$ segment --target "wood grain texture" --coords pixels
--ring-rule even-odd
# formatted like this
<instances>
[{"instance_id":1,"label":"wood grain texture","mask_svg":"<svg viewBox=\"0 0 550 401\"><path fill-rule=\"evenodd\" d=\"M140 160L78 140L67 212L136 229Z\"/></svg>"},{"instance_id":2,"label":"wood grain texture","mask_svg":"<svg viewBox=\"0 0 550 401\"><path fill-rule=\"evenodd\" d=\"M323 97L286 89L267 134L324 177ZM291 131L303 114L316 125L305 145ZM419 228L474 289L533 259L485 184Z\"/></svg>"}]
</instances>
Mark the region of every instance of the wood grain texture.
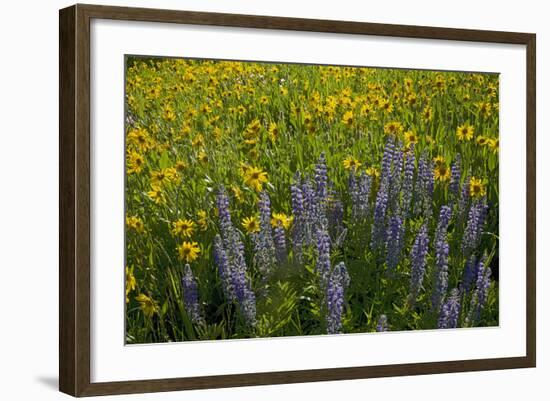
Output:
<instances>
[{"instance_id":1,"label":"wood grain texture","mask_svg":"<svg viewBox=\"0 0 550 401\"><path fill-rule=\"evenodd\" d=\"M60 226L59 245L60 258L59 329L59 384L61 392L76 396L82 396L196 389L353 379L533 367L536 363L536 270L535 265L536 245L536 38L534 34L353 22L163 10L87 5L80 4L59 11L60 96L59 107L60 131L59 137L60 165L59 222ZM90 22L91 18L220 26L414 38L518 44L526 46L527 84L527 195L527 230L526 243L527 249L526 356L524 357L341 368L197 377L98 383L90 382L90 107Z\"/></svg>"},{"instance_id":2,"label":"wood grain texture","mask_svg":"<svg viewBox=\"0 0 550 401\"><path fill-rule=\"evenodd\" d=\"M526 157L527 163L526 180L527 184L526 201L527 212L526 221L526 265L527 269L526 288L527 299L526 306L527 359L532 367L536 367L536 37L534 34L529 36L527 43L527 61L527 74L526 78L527 98L526 145L527 153Z\"/></svg>"},{"instance_id":3,"label":"wood grain texture","mask_svg":"<svg viewBox=\"0 0 550 401\"><path fill-rule=\"evenodd\" d=\"M75 82L75 8L73 7L60 12L59 53L59 121L60 127L59 142L59 297L59 387L61 391L71 394L75 393L75 376L76 364L74 356L76 352L76 333L74 329L76 320L75 256L75 172L74 168L75 152L75 115L74 111L76 99Z\"/></svg>"}]
</instances>

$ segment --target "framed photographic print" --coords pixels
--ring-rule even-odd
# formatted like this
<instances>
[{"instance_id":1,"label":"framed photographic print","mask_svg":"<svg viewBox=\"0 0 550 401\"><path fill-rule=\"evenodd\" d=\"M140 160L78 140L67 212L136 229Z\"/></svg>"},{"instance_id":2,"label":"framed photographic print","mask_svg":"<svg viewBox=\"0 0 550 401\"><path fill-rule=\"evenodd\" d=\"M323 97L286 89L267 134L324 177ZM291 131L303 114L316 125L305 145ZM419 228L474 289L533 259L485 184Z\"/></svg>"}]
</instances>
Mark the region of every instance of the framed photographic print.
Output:
<instances>
[{"instance_id":1,"label":"framed photographic print","mask_svg":"<svg viewBox=\"0 0 550 401\"><path fill-rule=\"evenodd\" d=\"M76 396L147 392L531 367L535 367L535 34L82 5L60 10L60 391Z\"/></svg>"}]
</instances>

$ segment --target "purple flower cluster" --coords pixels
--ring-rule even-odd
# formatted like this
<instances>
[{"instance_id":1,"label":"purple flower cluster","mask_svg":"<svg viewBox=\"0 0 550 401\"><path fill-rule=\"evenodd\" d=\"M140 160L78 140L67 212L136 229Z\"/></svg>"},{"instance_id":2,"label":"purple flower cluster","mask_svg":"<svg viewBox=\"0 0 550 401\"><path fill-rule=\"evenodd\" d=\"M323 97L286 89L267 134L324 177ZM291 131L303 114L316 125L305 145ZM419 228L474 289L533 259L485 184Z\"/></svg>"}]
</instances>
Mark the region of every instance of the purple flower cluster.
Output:
<instances>
[{"instance_id":1,"label":"purple flower cluster","mask_svg":"<svg viewBox=\"0 0 550 401\"><path fill-rule=\"evenodd\" d=\"M292 207L294 218L294 227L292 235L294 253L299 261L303 252L303 247L315 245L317 232L321 226L328 226L329 188L329 182L327 173L326 158L322 152L315 167L314 180L301 177L299 173L296 174L295 181L290 188L292 200Z\"/></svg>"},{"instance_id":2,"label":"purple flower cluster","mask_svg":"<svg viewBox=\"0 0 550 401\"><path fill-rule=\"evenodd\" d=\"M317 163L315 167L315 173L314 177L315 187L316 202L318 207L323 208L326 202L328 194L328 179L327 172L326 157L324 153L321 153ZM319 212L323 212L320 209Z\"/></svg>"},{"instance_id":3,"label":"purple flower cluster","mask_svg":"<svg viewBox=\"0 0 550 401\"><path fill-rule=\"evenodd\" d=\"M403 155L402 144L398 143L396 148L394 149L394 153L392 159L392 167L389 191L388 198L388 209L395 213L399 213L399 205L402 182L403 162Z\"/></svg>"},{"instance_id":4,"label":"purple flower cluster","mask_svg":"<svg viewBox=\"0 0 550 401\"><path fill-rule=\"evenodd\" d=\"M286 240L284 228L280 224L274 228L274 237L273 235L275 245L275 249L277 261L281 264L285 263L287 258Z\"/></svg>"},{"instance_id":5,"label":"purple flower cluster","mask_svg":"<svg viewBox=\"0 0 550 401\"><path fill-rule=\"evenodd\" d=\"M426 226L424 224L420 229L415 239L411 252L411 276L410 283L409 304L414 305L420 289L422 285L426 269L426 258L428 253L429 239Z\"/></svg>"},{"instance_id":6,"label":"purple flower cluster","mask_svg":"<svg viewBox=\"0 0 550 401\"><path fill-rule=\"evenodd\" d=\"M186 311L192 323L196 324L200 324L204 323L204 320L201 311L199 303L199 296L197 283L191 269L189 264L186 264L183 271L182 280L182 286L184 303Z\"/></svg>"},{"instance_id":7,"label":"purple flower cluster","mask_svg":"<svg viewBox=\"0 0 550 401\"><path fill-rule=\"evenodd\" d=\"M388 320L386 315L382 314L382 316L381 314L377 323L376 330L378 332L384 332L388 331Z\"/></svg>"},{"instance_id":8,"label":"purple flower cluster","mask_svg":"<svg viewBox=\"0 0 550 401\"><path fill-rule=\"evenodd\" d=\"M318 229L317 234L317 253L316 270L320 277L321 287L325 287L330 274L331 265L330 260L330 237L328 232L326 228L323 227Z\"/></svg>"},{"instance_id":9,"label":"purple flower cluster","mask_svg":"<svg viewBox=\"0 0 550 401\"><path fill-rule=\"evenodd\" d=\"M333 195L328 203L328 211L327 209L328 221L329 233L333 241L335 246L340 246L345 237L345 233L346 231L343 223L344 213L344 206L342 202Z\"/></svg>"},{"instance_id":10,"label":"purple flower cluster","mask_svg":"<svg viewBox=\"0 0 550 401\"><path fill-rule=\"evenodd\" d=\"M389 220L389 225L387 233L387 242L386 247L387 251L386 262L387 271L390 273L394 271L398 264L400 259L404 240L404 228L402 218L398 215L393 215Z\"/></svg>"},{"instance_id":11,"label":"purple flower cluster","mask_svg":"<svg viewBox=\"0 0 550 401\"><path fill-rule=\"evenodd\" d=\"M290 189L291 197L292 211L294 218L294 223L292 227L292 243L294 256L299 263L302 257L302 250L304 238L304 230L306 222L306 215L304 207L304 201L301 186L301 180L298 173L295 177L295 183L291 185Z\"/></svg>"},{"instance_id":12,"label":"purple flower cluster","mask_svg":"<svg viewBox=\"0 0 550 401\"><path fill-rule=\"evenodd\" d=\"M436 266L435 275L435 283L432 295L432 307L436 312L440 312L443 300L447 291L448 283L448 268L449 246L447 239L447 230L451 217L451 209L447 206L442 206L440 212L438 224L434 239L435 243Z\"/></svg>"},{"instance_id":13,"label":"purple flower cluster","mask_svg":"<svg viewBox=\"0 0 550 401\"><path fill-rule=\"evenodd\" d=\"M458 323L460 315L461 309L461 300L459 291L456 288L451 291L450 295L443 304L439 317L438 322L438 328L443 329L447 329L454 328L458 327Z\"/></svg>"},{"instance_id":14,"label":"purple flower cluster","mask_svg":"<svg viewBox=\"0 0 550 401\"><path fill-rule=\"evenodd\" d=\"M381 173L375 194L371 193L377 182L363 171L351 170L348 180L348 196L338 193L329 179L325 154L321 154L310 175L296 174L290 189L293 224L288 241L283 225L271 226L271 201L267 192L260 192L258 204L260 219L260 232L251 235L254 252L253 267L264 280L262 288L268 288L268 280L275 267L290 262L296 265L314 263L326 306L327 333L341 333L346 290L350 284L350 278L344 261L332 266L330 257L338 255L349 230L360 229L348 236L353 249L370 243L370 252L380 266L384 266L389 277L400 279L410 265L410 286L407 301L409 309L414 309L417 302L422 302L418 310L424 310L424 298L430 305L439 328L452 328L477 323L487 302L491 271L486 265L486 256L478 257L482 234L488 210L486 198L474 199L470 197L468 179L461 185L462 163L460 155L456 156L451 168L449 191L448 204L440 207L437 224L432 216L434 212L434 177L433 164L428 154L415 155L414 144L405 150L391 135L386 141L381 164ZM240 232L232 225L227 196L222 188L217 197L220 233L214 240L214 256L226 298L236 304L249 326L256 323L256 298L250 282ZM201 319L196 284L190 270L184 278L186 308L193 320ZM422 293L428 264L433 281L431 292L424 297ZM387 331L387 317L381 314L377 331ZM463 271L455 271L454 262L463 264ZM410 257L406 261L405 250L410 246ZM456 278L461 276L461 283L456 283ZM453 232L448 234L452 222ZM429 259L430 248L434 252ZM451 286L459 285L449 292Z\"/></svg>"},{"instance_id":15,"label":"purple flower cluster","mask_svg":"<svg viewBox=\"0 0 550 401\"><path fill-rule=\"evenodd\" d=\"M326 318L327 324L327 334L336 334L341 332L342 324L342 319L345 297L344 297L346 288L349 286L350 280L345 264L342 262L335 266L329 276L326 289L327 309L327 314Z\"/></svg>"},{"instance_id":16,"label":"purple flower cluster","mask_svg":"<svg viewBox=\"0 0 550 401\"><path fill-rule=\"evenodd\" d=\"M474 201L471 205L465 230L462 243L462 250L465 255L469 255L476 250L481 239L481 235L487 212L487 205L484 199Z\"/></svg>"},{"instance_id":17,"label":"purple flower cluster","mask_svg":"<svg viewBox=\"0 0 550 401\"><path fill-rule=\"evenodd\" d=\"M449 187L449 191L455 199L459 196L460 181L461 171L461 159L460 154L457 154L453 163L451 167L451 175Z\"/></svg>"},{"instance_id":18,"label":"purple flower cluster","mask_svg":"<svg viewBox=\"0 0 550 401\"><path fill-rule=\"evenodd\" d=\"M273 236L273 232L271 224L271 205L269 195L265 191L260 194L260 198L258 203L260 215L260 231L253 236L255 252L255 263L261 273L263 278L266 279L272 271L276 263L277 259L275 243ZM284 243L285 239L283 230L283 236L281 243L277 244L280 246L283 245L286 254L286 246Z\"/></svg>"},{"instance_id":19,"label":"purple flower cluster","mask_svg":"<svg viewBox=\"0 0 550 401\"><path fill-rule=\"evenodd\" d=\"M348 185L352 206L352 217L356 219L364 219L370 214L370 208L369 201L372 184L372 177L362 172L359 175L355 170L350 172Z\"/></svg>"},{"instance_id":20,"label":"purple flower cluster","mask_svg":"<svg viewBox=\"0 0 550 401\"><path fill-rule=\"evenodd\" d=\"M220 226L220 234L215 236L214 243L214 257L221 279L225 296L229 300L236 303L239 307L247 324L253 326L256 322L256 299L246 275L247 273L247 268L244 251L244 245L238 232L232 224L229 208L229 201L224 188L222 187L219 192L216 199Z\"/></svg>"},{"instance_id":21,"label":"purple flower cluster","mask_svg":"<svg viewBox=\"0 0 550 401\"><path fill-rule=\"evenodd\" d=\"M467 320L469 325L480 319L481 314L487 302L490 285L490 279L492 272L489 266L485 266L483 258L479 263L477 268L475 289L472 295L470 308Z\"/></svg>"},{"instance_id":22,"label":"purple flower cluster","mask_svg":"<svg viewBox=\"0 0 550 401\"><path fill-rule=\"evenodd\" d=\"M463 273L462 282L462 286L466 294L468 294L472 288L473 285L475 285L475 281L477 277L478 271L483 269L484 263L483 257L478 263L475 255L471 255L469 259L466 261Z\"/></svg>"},{"instance_id":23,"label":"purple flower cluster","mask_svg":"<svg viewBox=\"0 0 550 401\"><path fill-rule=\"evenodd\" d=\"M434 185L434 180L433 169L431 161L427 157L425 153L419 158L417 180L415 186L414 197L415 201L414 210L414 214L417 215L423 214L425 218L431 218L432 214L432 205Z\"/></svg>"},{"instance_id":24,"label":"purple flower cluster","mask_svg":"<svg viewBox=\"0 0 550 401\"><path fill-rule=\"evenodd\" d=\"M403 217L403 219L407 219L409 216L411 204L413 193L414 177L415 165L415 160L414 145L411 145L408 152L406 153L404 175L403 179L402 192L402 199L401 210Z\"/></svg>"},{"instance_id":25,"label":"purple flower cluster","mask_svg":"<svg viewBox=\"0 0 550 401\"><path fill-rule=\"evenodd\" d=\"M371 244L371 248L375 251L381 250L385 242L386 212L388 201L388 185L386 180L380 182L380 185L376 199L374 211L374 219L372 227Z\"/></svg>"}]
</instances>

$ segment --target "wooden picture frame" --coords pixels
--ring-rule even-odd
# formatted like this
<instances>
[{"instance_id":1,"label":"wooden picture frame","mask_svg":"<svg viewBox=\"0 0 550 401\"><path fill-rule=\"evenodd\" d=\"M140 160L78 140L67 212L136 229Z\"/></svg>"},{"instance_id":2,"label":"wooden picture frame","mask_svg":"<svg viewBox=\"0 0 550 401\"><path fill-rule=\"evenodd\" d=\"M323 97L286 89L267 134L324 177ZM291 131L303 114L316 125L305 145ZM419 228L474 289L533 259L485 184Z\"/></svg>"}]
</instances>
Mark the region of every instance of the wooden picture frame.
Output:
<instances>
[{"instance_id":1,"label":"wooden picture frame","mask_svg":"<svg viewBox=\"0 0 550 401\"><path fill-rule=\"evenodd\" d=\"M534 367L536 362L536 279L535 275L536 233L536 122L536 60L535 56L536 38L535 34L337 21L163 10L86 5L81 4L60 10L59 19L60 34L59 39L60 58L59 85L60 158L59 215L60 232L59 241L60 263L59 322L59 391L75 396L93 396L97 395L197 389L367 378ZM367 35L526 45L527 94L526 142L527 147L526 240L526 357L482 359L389 365L255 373L129 381L92 383L90 379L90 295L90 38L90 22L94 18L116 20L139 21L234 27Z\"/></svg>"}]
</instances>

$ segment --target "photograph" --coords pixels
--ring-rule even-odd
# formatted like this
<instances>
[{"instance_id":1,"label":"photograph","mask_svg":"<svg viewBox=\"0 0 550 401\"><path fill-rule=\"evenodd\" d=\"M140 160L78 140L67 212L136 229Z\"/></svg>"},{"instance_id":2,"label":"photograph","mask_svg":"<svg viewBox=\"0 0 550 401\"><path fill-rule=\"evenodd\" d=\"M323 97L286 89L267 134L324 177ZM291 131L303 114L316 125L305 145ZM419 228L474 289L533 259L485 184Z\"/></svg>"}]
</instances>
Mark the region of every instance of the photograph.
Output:
<instances>
[{"instance_id":1,"label":"photograph","mask_svg":"<svg viewBox=\"0 0 550 401\"><path fill-rule=\"evenodd\" d=\"M484 73L158 57L126 55L125 66L125 222L125 246L126 344L171 342L482 327L499 326L499 73Z\"/></svg>"}]
</instances>

